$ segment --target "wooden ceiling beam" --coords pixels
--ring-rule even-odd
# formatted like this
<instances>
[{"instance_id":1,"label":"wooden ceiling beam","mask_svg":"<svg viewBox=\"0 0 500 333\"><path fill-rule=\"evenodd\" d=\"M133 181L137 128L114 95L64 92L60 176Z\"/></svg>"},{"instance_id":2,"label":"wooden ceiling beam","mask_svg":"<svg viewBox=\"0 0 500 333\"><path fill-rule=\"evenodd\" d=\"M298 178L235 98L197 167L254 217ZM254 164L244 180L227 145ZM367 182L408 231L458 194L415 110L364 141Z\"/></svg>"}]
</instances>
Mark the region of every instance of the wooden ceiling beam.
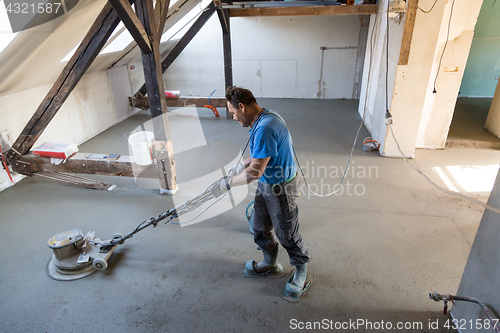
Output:
<instances>
[{"instance_id":1,"label":"wooden ceiling beam","mask_svg":"<svg viewBox=\"0 0 500 333\"><path fill-rule=\"evenodd\" d=\"M206 105L210 105L214 107L226 107L226 98L217 98L195 97L179 97L181 98L169 99L171 98L166 99L167 107L187 107L192 106L199 107L203 107ZM129 98L130 105L145 110L149 109L148 97L140 97L136 99L130 96Z\"/></svg>"},{"instance_id":2,"label":"wooden ceiling beam","mask_svg":"<svg viewBox=\"0 0 500 333\"><path fill-rule=\"evenodd\" d=\"M142 51L147 54L152 52L151 44L148 35L140 21L130 5L127 0L108 0L111 4L138 45Z\"/></svg>"},{"instance_id":3,"label":"wooden ceiling beam","mask_svg":"<svg viewBox=\"0 0 500 333\"><path fill-rule=\"evenodd\" d=\"M97 56L120 21L119 16L113 8L111 4L106 3L104 7L75 52L68 62L52 87L41 103L36 111L14 143L11 149L6 154L8 159L15 159L20 156L26 154L32 147L61 107L89 67Z\"/></svg>"},{"instance_id":4,"label":"wooden ceiling beam","mask_svg":"<svg viewBox=\"0 0 500 333\"><path fill-rule=\"evenodd\" d=\"M155 12L155 17L157 21L157 29L156 33L159 38L161 39L160 35L161 36L163 32L168 14L170 4L170 0L157 0L154 10Z\"/></svg>"},{"instance_id":5,"label":"wooden ceiling beam","mask_svg":"<svg viewBox=\"0 0 500 333\"><path fill-rule=\"evenodd\" d=\"M316 6L286 7L264 7L242 8L233 8L229 9L230 17L242 17L265 16L285 16L328 15L363 15L376 14L378 6L377 4L370 4L368 5L352 5L354 6L342 5Z\"/></svg>"},{"instance_id":6,"label":"wooden ceiling beam","mask_svg":"<svg viewBox=\"0 0 500 333\"><path fill-rule=\"evenodd\" d=\"M228 34L229 32L229 16L226 10L222 9L222 5L220 0L215 0L213 1L216 7L218 16L220 21L223 32L223 34Z\"/></svg>"}]
</instances>

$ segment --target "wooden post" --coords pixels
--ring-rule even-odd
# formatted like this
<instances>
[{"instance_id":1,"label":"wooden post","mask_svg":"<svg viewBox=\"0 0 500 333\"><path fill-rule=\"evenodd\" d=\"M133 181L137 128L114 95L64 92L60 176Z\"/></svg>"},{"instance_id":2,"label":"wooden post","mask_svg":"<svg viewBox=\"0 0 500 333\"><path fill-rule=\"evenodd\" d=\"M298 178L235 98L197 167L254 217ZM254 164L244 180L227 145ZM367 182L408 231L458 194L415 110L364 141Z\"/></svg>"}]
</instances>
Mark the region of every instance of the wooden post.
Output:
<instances>
[{"instance_id":1,"label":"wooden post","mask_svg":"<svg viewBox=\"0 0 500 333\"><path fill-rule=\"evenodd\" d=\"M406 15L406 19L404 28L399 60L398 65L407 65L408 63L411 44L415 23L415 20L417 12L418 4L419 0L414 0L409 3Z\"/></svg>"},{"instance_id":2,"label":"wooden post","mask_svg":"<svg viewBox=\"0 0 500 333\"><path fill-rule=\"evenodd\" d=\"M157 25L155 18L152 0L136 0L136 12L139 19L148 34L151 41L153 52L147 54L142 51L142 61L144 69L146 91L148 96L148 100L153 121L153 125L156 143L155 142L156 158L159 168L160 188L161 194L166 190L168 194L174 194L178 188L176 181L176 175L172 144L168 119L166 112L167 110L163 79L159 46L161 35L157 33Z\"/></svg>"},{"instance_id":3,"label":"wooden post","mask_svg":"<svg viewBox=\"0 0 500 333\"><path fill-rule=\"evenodd\" d=\"M32 147L68 97L81 78L97 56L120 21L119 17L111 4L106 3L104 7L78 48L67 64L49 92L44 99L11 148L6 154L11 164L16 164L15 160L20 156L26 154Z\"/></svg>"},{"instance_id":4,"label":"wooden post","mask_svg":"<svg viewBox=\"0 0 500 333\"><path fill-rule=\"evenodd\" d=\"M225 85L226 89L229 87L233 86L232 60L231 45L230 24L229 13L227 9L223 10L227 19L227 33L223 33L223 41L224 63ZM228 118L232 118L232 115L226 107L226 115Z\"/></svg>"},{"instance_id":5,"label":"wooden post","mask_svg":"<svg viewBox=\"0 0 500 333\"><path fill-rule=\"evenodd\" d=\"M168 14L170 2L170 0L157 0L156 3L154 10L155 10L155 19L157 22L157 35L160 36L164 33L163 32L165 24Z\"/></svg>"}]
</instances>

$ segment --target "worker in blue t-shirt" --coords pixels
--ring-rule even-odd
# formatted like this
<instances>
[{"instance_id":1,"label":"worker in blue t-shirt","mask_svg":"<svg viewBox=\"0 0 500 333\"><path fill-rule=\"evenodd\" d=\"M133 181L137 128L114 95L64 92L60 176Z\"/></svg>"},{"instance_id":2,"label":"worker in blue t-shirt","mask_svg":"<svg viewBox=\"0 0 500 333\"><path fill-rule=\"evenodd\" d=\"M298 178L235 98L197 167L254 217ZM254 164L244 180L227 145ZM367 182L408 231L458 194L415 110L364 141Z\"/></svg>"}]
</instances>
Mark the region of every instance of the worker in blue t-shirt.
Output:
<instances>
[{"instance_id":1,"label":"worker in blue t-shirt","mask_svg":"<svg viewBox=\"0 0 500 333\"><path fill-rule=\"evenodd\" d=\"M307 277L307 263L309 259L308 249L304 245L299 229L297 200L299 195L299 182L297 175L297 167L293 159L294 154L291 137L284 121L276 112L262 108L257 103L251 91L237 87L229 87L226 92L227 106L233 117L237 121L244 127L250 127L250 157L236 167L236 175L230 183L230 187L247 184L258 179L258 187L255 195L253 225L255 242L263 252L264 259L257 263L251 259L246 265L246 275L266 277L283 274L283 268L277 261L279 246L278 241L286 250L290 258L291 265L295 266L295 275L286 286L287 292L292 296L300 295L304 287ZM224 183L225 190L229 189L229 183Z\"/></svg>"}]
</instances>

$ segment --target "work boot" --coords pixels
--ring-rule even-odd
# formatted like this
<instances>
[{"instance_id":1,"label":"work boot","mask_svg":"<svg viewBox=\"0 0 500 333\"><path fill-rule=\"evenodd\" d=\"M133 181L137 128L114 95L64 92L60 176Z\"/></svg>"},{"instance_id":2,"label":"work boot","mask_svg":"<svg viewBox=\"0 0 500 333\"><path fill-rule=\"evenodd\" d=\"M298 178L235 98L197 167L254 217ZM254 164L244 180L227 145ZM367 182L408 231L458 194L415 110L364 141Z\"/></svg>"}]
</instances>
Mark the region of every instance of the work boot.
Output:
<instances>
[{"instance_id":1,"label":"work boot","mask_svg":"<svg viewBox=\"0 0 500 333\"><path fill-rule=\"evenodd\" d=\"M277 263L277 259L279 248L277 245L274 249L268 252L263 250L262 251L264 257L263 260L257 263L253 260L248 261L246 264L246 270L247 274L252 275L258 275L267 273L272 274L280 273L282 270L282 266Z\"/></svg>"},{"instance_id":2,"label":"work boot","mask_svg":"<svg viewBox=\"0 0 500 333\"><path fill-rule=\"evenodd\" d=\"M278 246L277 245L275 249L270 252L269 252L262 250L263 254L264 257L262 261L253 265L254 269L257 274L259 274L270 271L271 270L276 267L277 263L278 250L279 250Z\"/></svg>"},{"instance_id":3,"label":"work boot","mask_svg":"<svg viewBox=\"0 0 500 333\"><path fill-rule=\"evenodd\" d=\"M293 279L287 283L286 288L286 289L289 294L290 295L295 297L299 296L304 287L307 277L307 263L304 264L295 266L295 271Z\"/></svg>"}]
</instances>

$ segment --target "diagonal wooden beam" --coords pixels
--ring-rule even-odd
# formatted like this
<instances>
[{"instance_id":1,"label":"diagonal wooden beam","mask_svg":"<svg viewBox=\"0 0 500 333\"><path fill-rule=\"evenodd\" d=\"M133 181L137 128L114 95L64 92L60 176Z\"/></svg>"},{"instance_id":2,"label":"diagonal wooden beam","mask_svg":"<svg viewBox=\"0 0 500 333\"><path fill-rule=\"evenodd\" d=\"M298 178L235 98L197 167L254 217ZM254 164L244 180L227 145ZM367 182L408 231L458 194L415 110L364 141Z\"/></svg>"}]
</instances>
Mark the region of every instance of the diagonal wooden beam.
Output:
<instances>
[{"instance_id":1,"label":"diagonal wooden beam","mask_svg":"<svg viewBox=\"0 0 500 333\"><path fill-rule=\"evenodd\" d=\"M151 53L152 51L151 44L149 40L148 36L144 28L137 17L137 16L130 5L127 0L108 0L111 4L136 42L137 44L144 53Z\"/></svg>"},{"instance_id":2,"label":"diagonal wooden beam","mask_svg":"<svg viewBox=\"0 0 500 333\"><path fill-rule=\"evenodd\" d=\"M119 16L113 8L111 4L106 3L100 14L98 16L72 57L67 64L49 92L39 106L35 113L22 131L10 150L6 154L8 159L15 159L21 155L26 154L35 143L42 133L61 107L98 54L120 21Z\"/></svg>"},{"instance_id":3,"label":"diagonal wooden beam","mask_svg":"<svg viewBox=\"0 0 500 333\"><path fill-rule=\"evenodd\" d=\"M170 4L170 0L157 0L155 7L155 16L157 24L157 30L156 32L157 36L161 36L163 33L164 28L165 24L168 14Z\"/></svg>"},{"instance_id":4,"label":"diagonal wooden beam","mask_svg":"<svg viewBox=\"0 0 500 333\"><path fill-rule=\"evenodd\" d=\"M162 73L164 73L175 60L194 37L197 33L204 25L213 14L215 10L215 7L213 3L210 3L202 14L198 18L190 28L180 40L176 44L161 63ZM146 84L145 84L134 94L133 99L137 99L146 95Z\"/></svg>"}]
</instances>

